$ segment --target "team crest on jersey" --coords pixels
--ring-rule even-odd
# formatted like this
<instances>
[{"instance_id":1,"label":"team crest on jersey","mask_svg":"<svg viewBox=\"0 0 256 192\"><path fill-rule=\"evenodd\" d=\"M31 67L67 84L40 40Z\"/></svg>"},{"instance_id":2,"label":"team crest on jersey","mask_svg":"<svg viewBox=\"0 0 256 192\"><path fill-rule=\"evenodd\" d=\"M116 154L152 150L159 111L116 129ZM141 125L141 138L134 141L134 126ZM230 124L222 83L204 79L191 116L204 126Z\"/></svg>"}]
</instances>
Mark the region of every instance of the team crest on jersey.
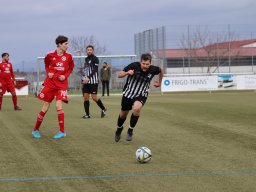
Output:
<instances>
[{"instance_id":1,"label":"team crest on jersey","mask_svg":"<svg viewBox=\"0 0 256 192\"><path fill-rule=\"evenodd\" d=\"M7 67L10 67L10 64L7 64Z\"/></svg>"},{"instance_id":2,"label":"team crest on jersey","mask_svg":"<svg viewBox=\"0 0 256 192\"><path fill-rule=\"evenodd\" d=\"M62 61L66 61L66 57L64 55L61 59Z\"/></svg>"},{"instance_id":3,"label":"team crest on jersey","mask_svg":"<svg viewBox=\"0 0 256 192\"><path fill-rule=\"evenodd\" d=\"M148 78L151 78L152 76L152 74L148 74Z\"/></svg>"},{"instance_id":4,"label":"team crest on jersey","mask_svg":"<svg viewBox=\"0 0 256 192\"><path fill-rule=\"evenodd\" d=\"M41 92L39 96L41 97L39 98L44 98L44 94L42 93Z\"/></svg>"},{"instance_id":5,"label":"team crest on jersey","mask_svg":"<svg viewBox=\"0 0 256 192\"><path fill-rule=\"evenodd\" d=\"M54 60L56 60L55 56L53 59Z\"/></svg>"}]
</instances>

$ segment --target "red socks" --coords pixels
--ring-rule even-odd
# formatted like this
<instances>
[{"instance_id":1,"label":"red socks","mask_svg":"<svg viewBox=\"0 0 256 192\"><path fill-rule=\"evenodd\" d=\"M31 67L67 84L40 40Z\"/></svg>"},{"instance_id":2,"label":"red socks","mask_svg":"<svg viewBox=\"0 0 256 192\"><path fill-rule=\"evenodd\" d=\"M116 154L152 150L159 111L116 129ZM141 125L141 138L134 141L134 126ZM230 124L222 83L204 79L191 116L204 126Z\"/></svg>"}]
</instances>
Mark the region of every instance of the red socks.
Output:
<instances>
[{"instance_id":1,"label":"red socks","mask_svg":"<svg viewBox=\"0 0 256 192\"><path fill-rule=\"evenodd\" d=\"M45 112L41 111L40 111L38 115L34 129L34 131L38 131L42 122L45 115Z\"/></svg>"},{"instance_id":2,"label":"red socks","mask_svg":"<svg viewBox=\"0 0 256 192\"><path fill-rule=\"evenodd\" d=\"M65 132L64 129L64 112L62 109L57 111L58 113L58 119L60 130L60 131L64 133ZM46 113L42 111L40 111L40 113L38 115L34 129L34 131L38 131L45 115Z\"/></svg>"},{"instance_id":3,"label":"red socks","mask_svg":"<svg viewBox=\"0 0 256 192\"><path fill-rule=\"evenodd\" d=\"M60 131L64 133L65 132L64 129L64 111L61 109L57 111L58 113L58 119L59 123Z\"/></svg>"}]
</instances>

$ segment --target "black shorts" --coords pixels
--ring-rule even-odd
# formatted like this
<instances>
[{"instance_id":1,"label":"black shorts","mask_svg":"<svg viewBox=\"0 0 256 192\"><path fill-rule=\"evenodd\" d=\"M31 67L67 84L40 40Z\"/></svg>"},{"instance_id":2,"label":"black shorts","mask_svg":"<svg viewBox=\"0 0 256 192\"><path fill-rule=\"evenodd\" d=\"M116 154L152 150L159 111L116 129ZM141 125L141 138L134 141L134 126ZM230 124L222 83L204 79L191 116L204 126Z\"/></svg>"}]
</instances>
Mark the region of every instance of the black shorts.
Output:
<instances>
[{"instance_id":1,"label":"black shorts","mask_svg":"<svg viewBox=\"0 0 256 192\"><path fill-rule=\"evenodd\" d=\"M82 91L83 95L84 93L97 94L98 88L98 84L83 84Z\"/></svg>"},{"instance_id":2,"label":"black shorts","mask_svg":"<svg viewBox=\"0 0 256 192\"><path fill-rule=\"evenodd\" d=\"M133 105L135 101L138 101L142 103L143 106L146 102L147 98L148 97L144 97L142 96L136 97L132 99L128 98L124 96L122 97L121 106L121 110L123 111L127 111L131 110Z\"/></svg>"}]
</instances>

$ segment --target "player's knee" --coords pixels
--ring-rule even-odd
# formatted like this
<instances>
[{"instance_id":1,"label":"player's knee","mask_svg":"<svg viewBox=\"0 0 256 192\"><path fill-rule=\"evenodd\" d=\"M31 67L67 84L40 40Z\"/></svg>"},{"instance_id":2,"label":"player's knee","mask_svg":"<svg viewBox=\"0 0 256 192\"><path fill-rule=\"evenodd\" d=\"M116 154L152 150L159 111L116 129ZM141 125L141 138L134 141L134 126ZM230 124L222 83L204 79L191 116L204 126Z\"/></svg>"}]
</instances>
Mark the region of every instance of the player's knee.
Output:
<instances>
[{"instance_id":1,"label":"player's knee","mask_svg":"<svg viewBox=\"0 0 256 192\"><path fill-rule=\"evenodd\" d=\"M134 107L133 109L133 113L136 117L137 116L140 114L141 108L139 107Z\"/></svg>"}]
</instances>

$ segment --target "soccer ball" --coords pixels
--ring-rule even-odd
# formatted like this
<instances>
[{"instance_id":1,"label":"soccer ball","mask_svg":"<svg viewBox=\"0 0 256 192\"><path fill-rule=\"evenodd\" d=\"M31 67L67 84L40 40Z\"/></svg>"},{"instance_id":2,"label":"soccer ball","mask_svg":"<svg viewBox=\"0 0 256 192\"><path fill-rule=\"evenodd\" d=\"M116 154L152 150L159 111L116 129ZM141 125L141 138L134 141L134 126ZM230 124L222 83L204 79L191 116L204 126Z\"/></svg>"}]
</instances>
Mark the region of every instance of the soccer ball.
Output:
<instances>
[{"instance_id":1,"label":"soccer ball","mask_svg":"<svg viewBox=\"0 0 256 192\"><path fill-rule=\"evenodd\" d=\"M141 147L137 149L136 154L136 159L141 163L146 163L150 161L152 156L151 151L149 148L145 147Z\"/></svg>"}]
</instances>

